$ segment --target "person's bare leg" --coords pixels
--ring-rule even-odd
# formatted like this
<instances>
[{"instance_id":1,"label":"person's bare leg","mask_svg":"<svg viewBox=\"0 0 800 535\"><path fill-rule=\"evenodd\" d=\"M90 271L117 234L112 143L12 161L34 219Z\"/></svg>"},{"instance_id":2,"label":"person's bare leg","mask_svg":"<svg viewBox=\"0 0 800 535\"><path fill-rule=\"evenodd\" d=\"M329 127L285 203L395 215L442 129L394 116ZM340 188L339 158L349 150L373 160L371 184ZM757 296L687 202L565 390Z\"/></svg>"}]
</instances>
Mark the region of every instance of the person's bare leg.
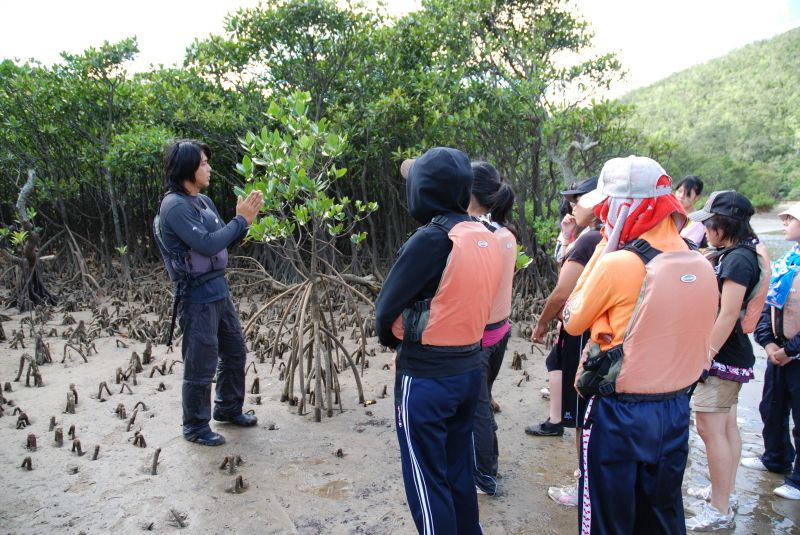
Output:
<instances>
[{"instance_id":1,"label":"person's bare leg","mask_svg":"<svg viewBox=\"0 0 800 535\"><path fill-rule=\"evenodd\" d=\"M728 490L729 494L735 493L736 481L736 476L740 460L742 449L742 442L740 432L737 421L737 406L735 403L731 408L726 421L726 435L732 456L730 468L731 472L730 479L730 486Z\"/></svg>"},{"instance_id":2,"label":"person's bare leg","mask_svg":"<svg viewBox=\"0 0 800 535\"><path fill-rule=\"evenodd\" d=\"M696 412L696 424L698 433L705 444L712 489L711 500L711 505L724 514L729 511L729 490L731 486L731 463L734 456L732 448L728 441L728 436L726 432L729 413Z\"/></svg>"},{"instance_id":3,"label":"person's bare leg","mask_svg":"<svg viewBox=\"0 0 800 535\"><path fill-rule=\"evenodd\" d=\"M561 422L562 410L562 401L561 397L562 387L562 370L548 371L548 383L550 392L549 407L549 419L552 424L557 424Z\"/></svg>"}]
</instances>

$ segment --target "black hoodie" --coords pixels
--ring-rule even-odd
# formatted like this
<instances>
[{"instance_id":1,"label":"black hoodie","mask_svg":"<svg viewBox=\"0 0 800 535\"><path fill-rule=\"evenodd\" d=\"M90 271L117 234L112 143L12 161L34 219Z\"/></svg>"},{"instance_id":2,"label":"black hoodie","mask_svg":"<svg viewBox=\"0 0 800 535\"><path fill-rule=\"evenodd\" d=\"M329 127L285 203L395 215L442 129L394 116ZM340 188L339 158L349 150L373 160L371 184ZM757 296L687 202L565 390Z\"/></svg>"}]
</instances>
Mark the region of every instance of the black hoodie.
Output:
<instances>
[{"instance_id":1,"label":"black hoodie","mask_svg":"<svg viewBox=\"0 0 800 535\"><path fill-rule=\"evenodd\" d=\"M479 350L457 351L409 342L402 342L393 335L391 328L394 321L407 308L416 302L433 297L436 293L453 244L441 226L429 224L435 216L444 215L455 220L471 220L467 214L473 178L470 161L466 154L456 149L439 147L430 150L414 162L408 174L406 185L408 207L411 214L422 225L402 246L376 301L376 326L379 339L382 344L391 348L397 347L397 371L418 377L440 377L464 373L480 367Z\"/></svg>"}]
</instances>

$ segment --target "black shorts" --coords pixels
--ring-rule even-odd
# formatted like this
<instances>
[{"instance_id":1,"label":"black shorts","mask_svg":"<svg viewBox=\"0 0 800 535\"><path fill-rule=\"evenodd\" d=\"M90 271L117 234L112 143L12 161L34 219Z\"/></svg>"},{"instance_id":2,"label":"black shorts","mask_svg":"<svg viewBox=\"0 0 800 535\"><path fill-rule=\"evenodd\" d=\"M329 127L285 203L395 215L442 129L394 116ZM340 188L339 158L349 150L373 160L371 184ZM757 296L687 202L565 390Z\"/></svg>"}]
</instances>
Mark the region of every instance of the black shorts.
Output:
<instances>
[{"instance_id":1,"label":"black shorts","mask_svg":"<svg viewBox=\"0 0 800 535\"><path fill-rule=\"evenodd\" d=\"M562 328L554 345L545 361L548 372L553 371L562 371L562 389L561 393L562 407L562 422L565 427L575 428L581 426L587 401L580 397L574 387L575 379L581 354L585 345L589 338L590 332L586 331L582 336L571 336ZM551 391L551 395L558 394Z\"/></svg>"}]
</instances>

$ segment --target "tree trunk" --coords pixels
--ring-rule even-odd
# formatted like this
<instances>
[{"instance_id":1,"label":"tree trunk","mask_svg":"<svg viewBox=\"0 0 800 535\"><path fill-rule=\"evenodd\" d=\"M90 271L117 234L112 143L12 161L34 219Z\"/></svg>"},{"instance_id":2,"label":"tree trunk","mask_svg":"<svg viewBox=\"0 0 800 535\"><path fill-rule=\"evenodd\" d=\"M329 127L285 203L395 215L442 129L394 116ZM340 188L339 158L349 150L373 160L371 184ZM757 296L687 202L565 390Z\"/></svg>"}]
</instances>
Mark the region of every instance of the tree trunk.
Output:
<instances>
[{"instance_id":1,"label":"tree trunk","mask_svg":"<svg viewBox=\"0 0 800 535\"><path fill-rule=\"evenodd\" d=\"M40 241L34 226L27 214L27 200L34 187L36 176L34 169L28 169L28 179L19 192L16 208L22 230L28 233L22 245L22 257L16 257L4 251L5 255L15 264L15 292L16 296L15 303L20 312L27 311L42 303L51 304L57 304L57 298L51 294L42 281L39 268L38 246Z\"/></svg>"}]
</instances>

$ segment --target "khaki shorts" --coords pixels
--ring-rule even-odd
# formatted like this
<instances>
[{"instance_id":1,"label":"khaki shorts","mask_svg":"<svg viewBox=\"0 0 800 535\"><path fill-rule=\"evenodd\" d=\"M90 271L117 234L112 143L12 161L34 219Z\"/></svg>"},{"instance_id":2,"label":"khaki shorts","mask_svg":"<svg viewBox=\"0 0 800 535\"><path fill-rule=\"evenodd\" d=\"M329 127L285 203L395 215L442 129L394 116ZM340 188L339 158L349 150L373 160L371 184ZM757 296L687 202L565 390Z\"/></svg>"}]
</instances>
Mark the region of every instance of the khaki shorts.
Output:
<instances>
[{"instance_id":1,"label":"khaki shorts","mask_svg":"<svg viewBox=\"0 0 800 535\"><path fill-rule=\"evenodd\" d=\"M693 395L692 400L693 409L697 412L724 413L728 413L730 409L733 405L737 404L739 392L743 383L722 379L715 376L709 376L704 383L698 383Z\"/></svg>"}]
</instances>

